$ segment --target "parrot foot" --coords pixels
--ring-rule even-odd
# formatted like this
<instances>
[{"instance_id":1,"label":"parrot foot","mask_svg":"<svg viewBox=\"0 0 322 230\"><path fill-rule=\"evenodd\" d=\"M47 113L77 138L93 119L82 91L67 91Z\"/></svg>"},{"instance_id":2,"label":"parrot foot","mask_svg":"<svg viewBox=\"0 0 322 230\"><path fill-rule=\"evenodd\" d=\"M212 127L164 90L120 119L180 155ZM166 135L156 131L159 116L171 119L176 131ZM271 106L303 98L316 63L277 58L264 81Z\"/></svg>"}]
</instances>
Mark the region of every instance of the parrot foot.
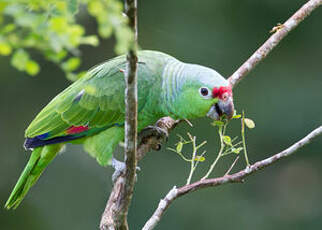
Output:
<instances>
[{"instance_id":1,"label":"parrot foot","mask_svg":"<svg viewBox=\"0 0 322 230\"><path fill-rule=\"evenodd\" d=\"M139 135L140 139L141 137L141 142L145 143L145 140L152 136L158 137L156 138L160 140L163 142L163 141L167 142L168 140L168 135L169 135L167 131L157 126L148 126L142 130ZM161 149L161 145L158 145L160 146L156 149L157 151Z\"/></svg>"},{"instance_id":2,"label":"parrot foot","mask_svg":"<svg viewBox=\"0 0 322 230\"><path fill-rule=\"evenodd\" d=\"M111 166L115 169L114 174L113 172L112 179L113 183L115 183L118 177L125 174L126 168L126 164L123 162L118 160L113 157L112 160ZM138 171L140 171L140 167L137 166L136 169Z\"/></svg>"}]
</instances>

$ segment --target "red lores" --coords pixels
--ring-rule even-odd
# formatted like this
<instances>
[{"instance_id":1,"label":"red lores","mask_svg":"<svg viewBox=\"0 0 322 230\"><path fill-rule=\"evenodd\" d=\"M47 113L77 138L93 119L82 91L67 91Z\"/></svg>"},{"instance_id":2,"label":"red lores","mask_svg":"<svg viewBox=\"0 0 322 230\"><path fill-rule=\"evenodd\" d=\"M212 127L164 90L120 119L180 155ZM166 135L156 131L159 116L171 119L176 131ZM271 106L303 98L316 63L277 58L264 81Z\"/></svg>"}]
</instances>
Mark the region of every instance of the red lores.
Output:
<instances>
[{"instance_id":1,"label":"red lores","mask_svg":"<svg viewBox=\"0 0 322 230\"><path fill-rule=\"evenodd\" d=\"M227 92L230 97L232 94L232 90L231 86L223 86L219 88L215 87L213 89L212 94L213 98L219 97L217 98L221 99L225 99L224 98Z\"/></svg>"}]
</instances>

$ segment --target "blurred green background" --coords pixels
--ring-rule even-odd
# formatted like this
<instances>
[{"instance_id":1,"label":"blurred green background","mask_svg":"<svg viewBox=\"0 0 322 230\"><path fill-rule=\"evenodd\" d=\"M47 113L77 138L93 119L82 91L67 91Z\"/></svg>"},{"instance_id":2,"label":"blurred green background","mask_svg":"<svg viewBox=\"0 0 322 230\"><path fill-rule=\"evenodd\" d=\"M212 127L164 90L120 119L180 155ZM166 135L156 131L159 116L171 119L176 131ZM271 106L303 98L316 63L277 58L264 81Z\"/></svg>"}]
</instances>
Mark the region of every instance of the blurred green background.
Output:
<instances>
[{"instance_id":1,"label":"blurred green background","mask_svg":"<svg viewBox=\"0 0 322 230\"><path fill-rule=\"evenodd\" d=\"M322 229L322 138L320 137L311 144L287 159L248 178L244 184L232 184L196 192L175 201L156 229L293 229ZM279 22L283 22L307 1L301 0L241 0L214 0L155 1L139 1L139 40L142 48L164 51L184 61L210 66L228 78L268 37L270 29ZM322 85L322 8L318 9L297 28L253 71L234 90L235 104L238 111L245 110L246 114L256 122L256 128L247 132L248 151L251 162L265 158L289 146L322 123L321 89ZM11 211L0 210L0 229L8 230L23 229L33 230L82 229L97 229L111 186L112 169L101 167L78 146L69 145L66 151L54 160L17 210ZM0 58L0 103L1 107L0 118L0 204L2 208L30 155L22 148L24 130L32 119L49 100L70 84L58 68L35 54L35 59L41 62L42 70L38 76L31 77L12 68L7 57ZM194 128L182 123L171 135L169 142L163 146L162 151L149 153L142 162L129 215L130 229L140 229L156 207L160 199L175 185L179 186L184 184L189 172L189 165L174 153L166 150L166 146L173 146L177 139L176 133L183 135L188 131L197 136L199 141L208 140L206 162L202 163L194 179L203 174L215 156L218 140L215 128L210 126L210 119L193 120ZM99 48L83 47L83 70L114 56L114 39L104 41ZM79 20L90 34L95 32L95 21L86 15L79 15ZM232 162L233 157L226 157L213 175L222 175ZM239 122L233 121L228 131L233 135L239 135ZM235 171L245 166L244 160L240 159Z\"/></svg>"}]
</instances>

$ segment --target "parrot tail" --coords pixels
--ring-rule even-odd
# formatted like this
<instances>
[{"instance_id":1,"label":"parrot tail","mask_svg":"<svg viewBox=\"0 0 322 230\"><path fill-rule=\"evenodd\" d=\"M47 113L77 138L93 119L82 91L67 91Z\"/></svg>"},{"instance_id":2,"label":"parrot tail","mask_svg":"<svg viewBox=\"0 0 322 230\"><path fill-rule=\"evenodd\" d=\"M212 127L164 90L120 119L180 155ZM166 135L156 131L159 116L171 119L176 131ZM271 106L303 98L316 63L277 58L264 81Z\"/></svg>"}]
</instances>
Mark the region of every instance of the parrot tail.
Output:
<instances>
[{"instance_id":1,"label":"parrot tail","mask_svg":"<svg viewBox=\"0 0 322 230\"><path fill-rule=\"evenodd\" d=\"M32 153L30 158L12 192L10 196L5 205L5 208L9 209L13 207L15 210L18 206L25 196L31 187L33 186L47 166L60 151L63 148L64 144L52 144L54 145L49 145L35 148Z\"/></svg>"}]
</instances>

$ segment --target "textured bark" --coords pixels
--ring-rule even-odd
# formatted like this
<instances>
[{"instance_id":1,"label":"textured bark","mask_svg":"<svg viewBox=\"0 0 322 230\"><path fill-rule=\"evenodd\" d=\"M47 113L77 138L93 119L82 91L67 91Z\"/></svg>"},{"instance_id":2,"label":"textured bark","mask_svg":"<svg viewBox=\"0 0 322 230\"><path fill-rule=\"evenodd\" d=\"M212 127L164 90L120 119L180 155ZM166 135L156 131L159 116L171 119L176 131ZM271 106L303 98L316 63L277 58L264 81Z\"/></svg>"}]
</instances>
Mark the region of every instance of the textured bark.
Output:
<instances>
[{"instance_id":1,"label":"textured bark","mask_svg":"<svg viewBox=\"0 0 322 230\"><path fill-rule=\"evenodd\" d=\"M134 188L136 168L137 132L137 109L138 105L137 80L137 61L138 59L136 55L137 41L137 0L126 0L125 5L126 14L129 21L129 26L133 32L133 38L131 42L130 49L127 55L127 66L125 74L126 87L125 90L125 154L124 152L126 168L124 175L119 176L115 182L101 220L100 227L101 230L110 229L128 230L127 216L133 193Z\"/></svg>"}]
</instances>

